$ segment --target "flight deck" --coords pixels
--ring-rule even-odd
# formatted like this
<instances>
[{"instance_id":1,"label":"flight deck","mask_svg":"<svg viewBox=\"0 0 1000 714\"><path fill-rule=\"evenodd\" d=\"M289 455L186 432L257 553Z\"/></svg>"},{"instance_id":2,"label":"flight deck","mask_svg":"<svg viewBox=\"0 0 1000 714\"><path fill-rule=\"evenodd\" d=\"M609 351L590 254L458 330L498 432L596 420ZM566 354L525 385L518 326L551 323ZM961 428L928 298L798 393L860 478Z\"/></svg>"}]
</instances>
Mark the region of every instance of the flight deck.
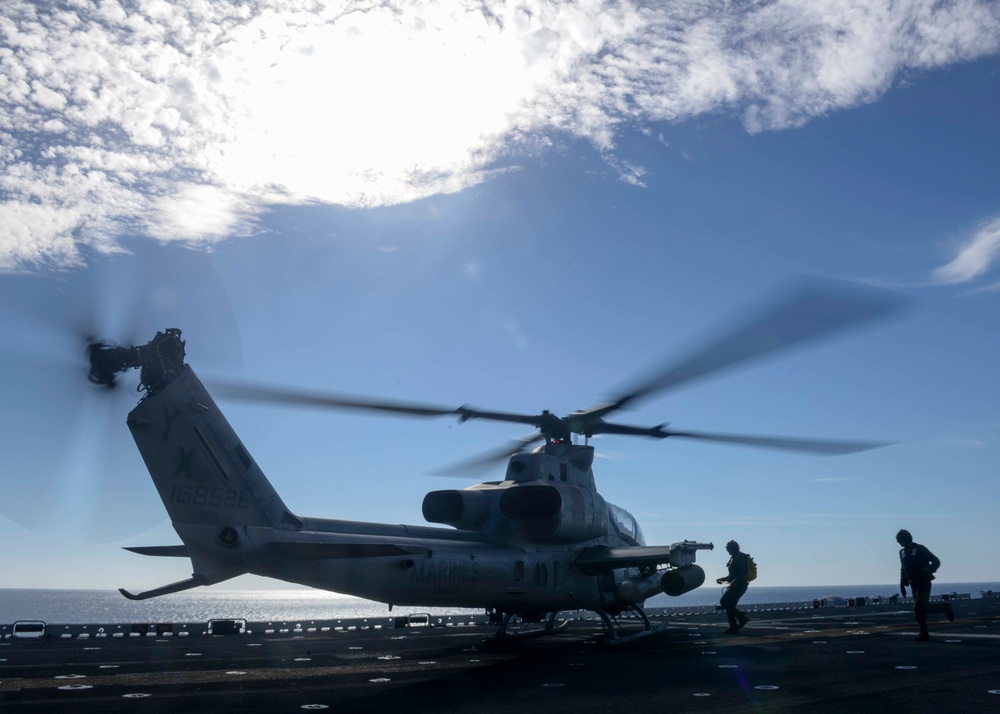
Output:
<instances>
[{"instance_id":1,"label":"flight deck","mask_svg":"<svg viewBox=\"0 0 1000 714\"><path fill-rule=\"evenodd\" d=\"M575 619L559 634L486 645L483 638L495 630L482 618L427 618L419 614L364 620L299 623L252 623L228 619L206 623L168 623L101 626L54 626L13 636L10 624L0 629L0 705L4 712L185 712L281 712L331 710L346 712L625 712L670 711L838 712L853 711L958 712L1000 711L1000 598L954 599L955 623L933 617L930 642L917 642L911 608L905 603L832 607L749 605L751 620L739 636L725 635L726 617L710 608L680 608L650 613L663 632L621 645L607 644L598 619ZM625 621L626 631L641 626Z\"/></svg>"}]
</instances>

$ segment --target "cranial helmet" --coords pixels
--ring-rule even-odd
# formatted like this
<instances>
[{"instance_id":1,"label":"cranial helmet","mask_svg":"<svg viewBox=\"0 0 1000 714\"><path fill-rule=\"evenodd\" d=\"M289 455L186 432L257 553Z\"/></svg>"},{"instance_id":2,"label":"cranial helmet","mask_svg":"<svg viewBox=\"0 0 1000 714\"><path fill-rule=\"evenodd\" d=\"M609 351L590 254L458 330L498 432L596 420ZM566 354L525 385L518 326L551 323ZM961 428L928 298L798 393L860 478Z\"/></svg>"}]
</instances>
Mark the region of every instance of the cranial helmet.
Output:
<instances>
[{"instance_id":1,"label":"cranial helmet","mask_svg":"<svg viewBox=\"0 0 1000 714\"><path fill-rule=\"evenodd\" d=\"M734 540L730 540L726 545L726 550L732 554L738 552L740 548L739 543Z\"/></svg>"},{"instance_id":2,"label":"cranial helmet","mask_svg":"<svg viewBox=\"0 0 1000 714\"><path fill-rule=\"evenodd\" d=\"M906 543L909 543L913 541L912 536L909 531L904 529L900 529L896 535L897 542L901 540Z\"/></svg>"}]
</instances>

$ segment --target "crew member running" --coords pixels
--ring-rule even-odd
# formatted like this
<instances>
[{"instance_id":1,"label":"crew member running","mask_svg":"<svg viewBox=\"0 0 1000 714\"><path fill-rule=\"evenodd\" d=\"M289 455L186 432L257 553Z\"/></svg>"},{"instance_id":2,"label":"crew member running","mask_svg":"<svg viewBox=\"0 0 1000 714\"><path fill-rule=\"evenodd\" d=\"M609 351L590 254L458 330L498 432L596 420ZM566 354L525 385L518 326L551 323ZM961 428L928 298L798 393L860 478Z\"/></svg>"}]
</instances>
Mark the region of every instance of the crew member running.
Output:
<instances>
[{"instance_id":1,"label":"crew member running","mask_svg":"<svg viewBox=\"0 0 1000 714\"><path fill-rule=\"evenodd\" d=\"M899 553L901 566L900 573L900 588L902 595L906 597L906 587L910 586L914 603L914 616L919 628L919 633L915 640L926 641L930 639L927 624L927 613L943 613L953 622L955 618L950 601L930 604L931 583L934 578L934 574L940 566L940 560L924 546L913 542L912 535L903 528L896 533L896 539L901 548Z\"/></svg>"},{"instance_id":2,"label":"crew member running","mask_svg":"<svg viewBox=\"0 0 1000 714\"><path fill-rule=\"evenodd\" d=\"M726 549L731 557L727 564L728 576L716 579L718 584L729 584L721 598L720 603L727 615L730 627L723 633L733 635L738 634L740 630L750 619L745 613L737 608L737 604L748 588L748 570L749 566L747 554L740 552L740 545L734 540L727 542Z\"/></svg>"}]
</instances>

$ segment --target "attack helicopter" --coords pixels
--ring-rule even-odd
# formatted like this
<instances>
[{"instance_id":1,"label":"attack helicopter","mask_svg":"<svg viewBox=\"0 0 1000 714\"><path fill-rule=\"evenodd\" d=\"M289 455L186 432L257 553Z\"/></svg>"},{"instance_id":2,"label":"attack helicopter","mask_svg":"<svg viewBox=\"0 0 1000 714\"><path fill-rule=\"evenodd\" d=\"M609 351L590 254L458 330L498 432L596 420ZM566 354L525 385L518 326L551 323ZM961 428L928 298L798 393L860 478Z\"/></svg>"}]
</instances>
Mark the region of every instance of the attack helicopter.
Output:
<instances>
[{"instance_id":1,"label":"attack helicopter","mask_svg":"<svg viewBox=\"0 0 1000 714\"><path fill-rule=\"evenodd\" d=\"M609 415L690 381L889 315L906 303L897 293L837 281L803 280L773 303L698 351L638 380L612 400L561 416L546 410L533 414L431 405L228 382L211 387L220 398L290 405L511 423L534 427L535 432L457 467L460 471L507 462L504 479L427 493L422 504L423 517L434 526L384 524L301 516L287 507L187 361L181 330L168 327L143 346L120 346L94 340L88 347L90 381L111 386L122 372L138 368L141 397L126 423L182 544L125 548L143 556L190 558L192 577L140 593L119 590L128 599L143 600L215 584L249 573L400 606L481 608L493 614L497 629L491 640L556 632L566 625L556 619L562 611L588 610L602 618L608 642L617 643L658 632L643 610L645 600L662 593L677 597L702 585L706 574L695 562L698 550L711 550L714 544L683 540L667 545L647 545L637 520L625 509L606 501L596 489L591 438L600 435L681 438L820 454L847 454L886 445L882 442L753 436L669 429L667 425L639 426L606 420ZM507 628L513 619L545 625L527 633L513 633ZM619 621L623 615L642 623L642 629L623 635Z\"/></svg>"}]
</instances>

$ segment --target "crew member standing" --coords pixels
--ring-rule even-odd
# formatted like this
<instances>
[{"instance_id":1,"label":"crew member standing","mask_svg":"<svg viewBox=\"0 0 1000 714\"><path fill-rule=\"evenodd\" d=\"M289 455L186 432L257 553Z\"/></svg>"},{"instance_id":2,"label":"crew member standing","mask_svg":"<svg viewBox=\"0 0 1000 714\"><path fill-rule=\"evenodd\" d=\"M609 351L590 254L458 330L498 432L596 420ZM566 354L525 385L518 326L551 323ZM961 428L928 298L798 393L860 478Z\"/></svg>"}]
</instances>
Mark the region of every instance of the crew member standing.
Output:
<instances>
[{"instance_id":1,"label":"crew member standing","mask_svg":"<svg viewBox=\"0 0 1000 714\"><path fill-rule=\"evenodd\" d=\"M731 557L727 564L728 576L716 579L718 584L729 584L721 598L720 603L727 615L729 623L729 629L725 630L723 634L738 634L741 628L746 625L749 619L745 613L737 609L737 604L748 588L748 574L749 564L747 554L740 552L740 546L734 539L726 543L726 549Z\"/></svg>"},{"instance_id":2,"label":"crew member standing","mask_svg":"<svg viewBox=\"0 0 1000 714\"><path fill-rule=\"evenodd\" d=\"M914 542L911 534L906 529L900 529L896 535L897 542L901 547L899 554L901 567L900 572L900 588L902 596L906 597L906 587L910 586L914 603L914 616L919 628L919 633L915 640L926 641L930 639L926 619L929 613L945 614L951 622L955 617L950 602L929 603L932 582L935 573L940 566L940 560L924 546Z\"/></svg>"}]
</instances>

